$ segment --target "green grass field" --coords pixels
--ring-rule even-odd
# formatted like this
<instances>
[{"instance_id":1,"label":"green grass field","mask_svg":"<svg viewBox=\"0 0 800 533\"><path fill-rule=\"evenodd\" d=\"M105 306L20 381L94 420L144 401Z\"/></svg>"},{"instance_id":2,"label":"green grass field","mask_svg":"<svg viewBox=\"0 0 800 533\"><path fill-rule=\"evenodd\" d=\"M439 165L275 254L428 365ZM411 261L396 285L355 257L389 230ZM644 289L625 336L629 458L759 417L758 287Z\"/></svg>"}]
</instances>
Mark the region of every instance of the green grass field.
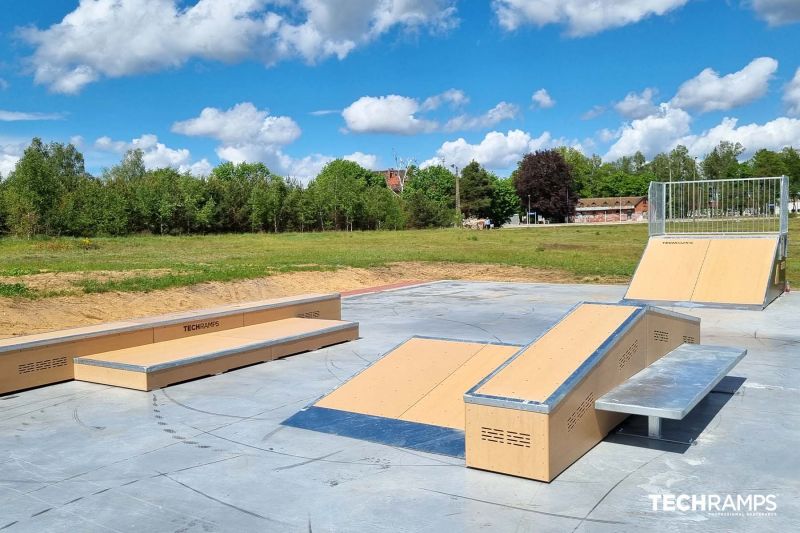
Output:
<instances>
[{"instance_id":1,"label":"green grass field","mask_svg":"<svg viewBox=\"0 0 800 533\"><path fill-rule=\"evenodd\" d=\"M19 297L44 297L58 294L29 289L25 283L26 276L54 272L79 272L87 275L74 282L83 292L126 291L148 291L212 281L230 281L301 270L329 270L344 267L368 268L407 261L496 264L538 268L559 271L570 277L591 281L622 279L632 275L647 240L647 225L638 224L613 226L542 227L531 229L491 231L443 230L344 233L338 232L275 235L257 234L176 237L142 236L120 238L76 239L69 238L25 240L13 238L0 238L0 278L0 296ZM800 244L791 237L800 233L800 219L793 218L790 227L789 279L794 286L800 285ZM141 269L142 274L114 280L93 279L92 272L123 272Z\"/></svg>"}]
</instances>

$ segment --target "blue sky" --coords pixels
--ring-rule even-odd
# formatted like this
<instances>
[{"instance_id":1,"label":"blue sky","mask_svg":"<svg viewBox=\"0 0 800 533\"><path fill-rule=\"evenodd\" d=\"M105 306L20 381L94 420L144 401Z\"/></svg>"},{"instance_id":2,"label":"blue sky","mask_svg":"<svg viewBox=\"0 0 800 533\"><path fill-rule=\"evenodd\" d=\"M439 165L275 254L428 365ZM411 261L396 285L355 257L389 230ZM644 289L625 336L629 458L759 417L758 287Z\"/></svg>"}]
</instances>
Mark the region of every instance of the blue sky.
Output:
<instances>
[{"instance_id":1,"label":"blue sky","mask_svg":"<svg viewBox=\"0 0 800 533\"><path fill-rule=\"evenodd\" d=\"M473 159L506 176L524 152L565 144L612 159L641 150L648 157L682 143L700 157L722 139L741 142L749 151L800 144L800 3L796 0L516 0L477 1L423 0L194 0L31 0L5 3L0 24L0 173L7 175L30 137L77 144L86 156L88 170L95 173L118 162L127 148L142 147L148 167L169 166L204 173L221 161L263 160L274 172L306 179L333 157L348 157L374 169L395 166L395 155L425 164L441 161L462 166Z\"/></svg>"}]
</instances>

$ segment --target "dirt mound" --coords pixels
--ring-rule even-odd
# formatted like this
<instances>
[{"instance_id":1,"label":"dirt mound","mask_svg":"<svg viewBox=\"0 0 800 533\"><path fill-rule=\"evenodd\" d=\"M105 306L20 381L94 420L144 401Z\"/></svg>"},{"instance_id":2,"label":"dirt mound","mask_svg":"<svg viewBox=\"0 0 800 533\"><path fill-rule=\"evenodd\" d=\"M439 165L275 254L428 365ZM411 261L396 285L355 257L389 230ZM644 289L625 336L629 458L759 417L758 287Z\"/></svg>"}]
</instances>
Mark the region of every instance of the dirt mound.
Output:
<instances>
[{"instance_id":1,"label":"dirt mound","mask_svg":"<svg viewBox=\"0 0 800 533\"><path fill-rule=\"evenodd\" d=\"M427 263L412 262L367 269L345 268L334 271L310 272L295 272L248 280L225 283L216 282L146 293L109 293L72 295L34 300L0 298L0 337L28 334L191 309L312 292L340 292L407 281L422 280L462 279L492 281L547 282L554 283L589 282L624 283L627 279L605 278L584 279L563 272L521 267L479 264ZM76 279L97 279L123 277L120 273L71 273L41 277L36 286L46 286L51 289L62 287ZM32 276L26 276L25 282L30 283Z\"/></svg>"}]
</instances>

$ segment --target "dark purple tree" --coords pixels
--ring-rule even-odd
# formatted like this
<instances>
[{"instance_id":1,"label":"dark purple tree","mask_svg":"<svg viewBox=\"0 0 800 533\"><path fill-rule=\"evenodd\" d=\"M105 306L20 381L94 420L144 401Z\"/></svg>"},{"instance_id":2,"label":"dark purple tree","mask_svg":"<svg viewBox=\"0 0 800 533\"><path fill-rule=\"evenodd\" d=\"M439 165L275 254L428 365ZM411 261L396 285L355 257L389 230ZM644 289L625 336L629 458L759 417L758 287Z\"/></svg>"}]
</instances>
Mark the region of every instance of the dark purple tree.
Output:
<instances>
[{"instance_id":1,"label":"dark purple tree","mask_svg":"<svg viewBox=\"0 0 800 533\"><path fill-rule=\"evenodd\" d=\"M528 195L530 195L530 210L554 222L564 222L574 217L578 197L571 167L557 150L545 150L526 154L519 163L517 169L513 174L514 184L524 209L528 207Z\"/></svg>"}]
</instances>

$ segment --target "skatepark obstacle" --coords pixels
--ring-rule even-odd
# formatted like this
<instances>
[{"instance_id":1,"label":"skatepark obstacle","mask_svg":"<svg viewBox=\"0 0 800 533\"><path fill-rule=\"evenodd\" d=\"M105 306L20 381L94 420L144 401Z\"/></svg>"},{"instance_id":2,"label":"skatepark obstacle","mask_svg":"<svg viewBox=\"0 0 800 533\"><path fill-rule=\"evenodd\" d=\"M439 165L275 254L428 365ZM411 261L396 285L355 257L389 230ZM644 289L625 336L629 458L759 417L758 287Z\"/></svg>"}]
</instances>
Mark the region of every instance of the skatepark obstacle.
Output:
<instances>
[{"instance_id":1,"label":"skatepark obstacle","mask_svg":"<svg viewBox=\"0 0 800 533\"><path fill-rule=\"evenodd\" d=\"M700 343L700 318L643 305L580 303L531 344L521 348L509 345L417 337L409 339L323 398L284 421L285 425L431 452L466 458L466 466L549 482L600 441L627 415L595 409L596 400L679 347ZM706 393L693 395L696 401Z\"/></svg>"},{"instance_id":2,"label":"skatepark obstacle","mask_svg":"<svg viewBox=\"0 0 800 533\"><path fill-rule=\"evenodd\" d=\"M203 337L203 341L211 334L293 318L318 319L322 330L337 324L328 324L322 327L321 322L341 320L341 299L339 294L309 294L300 296L234 304L210 309L181 312L31 335L0 339L0 394L33 387L75 379L74 359L176 340ZM277 339L282 338L273 331L269 333L270 353L264 360L280 356L281 351L276 346ZM288 350L294 343L292 329L287 328L284 345ZM349 333L350 337L357 338L357 324ZM204 342L199 342L196 349L202 352ZM339 338L341 333L333 332L331 339ZM169 358L170 354L162 353L161 357ZM151 355L148 364L155 361ZM149 350L152 355L157 350Z\"/></svg>"},{"instance_id":3,"label":"skatepark obstacle","mask_svg":"<svg viewBox=\"0 0 800 533\"><path fill-rule=\"evenodd\" d=\"M786 265L788 230L788 179L784 177L675 182L651 182L649 194L649 240L623 301L661 305L726 307L749 309L763 309L786 290Z\"/></svg>"}]
</instances>

